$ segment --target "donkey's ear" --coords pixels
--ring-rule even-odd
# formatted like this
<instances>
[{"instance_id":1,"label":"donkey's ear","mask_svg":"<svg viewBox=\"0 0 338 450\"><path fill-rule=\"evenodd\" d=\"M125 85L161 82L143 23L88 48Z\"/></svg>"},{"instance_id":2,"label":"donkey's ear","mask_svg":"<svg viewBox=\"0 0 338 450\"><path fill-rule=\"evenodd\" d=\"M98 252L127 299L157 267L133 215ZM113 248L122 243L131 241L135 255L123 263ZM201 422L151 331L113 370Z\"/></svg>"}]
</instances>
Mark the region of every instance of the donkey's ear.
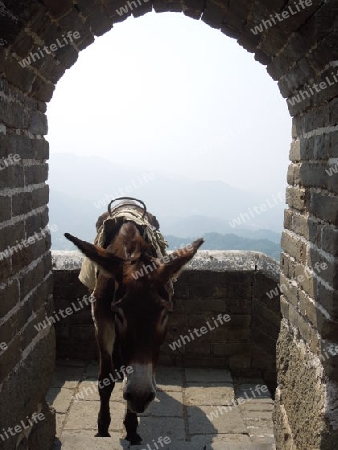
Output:
<instances>
[{"instance_id":1,"label":"donkey's ear","mask_svg":"<svg viewBox=\"0 0 338 450\"><path fill-rule=\"evenodd\" d=\"M187 264L193 257L197 251L200 246L204 243L204 239L198 239L191 244L185 247L175 251L169 255L165 256L163 259L165 263L157 268L153 276L156 281L163 283L167 282L171 278L175 278L177 279L179 275L185 264Z\"/></svg>"},{"instance_id":2,"label":"donkey's ear","mask_svg":"<svg viewBox=\"0 0 338 450\"><path fill-rule=\"evenodd\" d=\"M86 255L91 261L95 262L98 266L104 270L105 275L112 276L116 275L117 273L122 267L125 261L121 258L116 256L112 253L102 248L79 239L75 237L68 233L65 233L64 236L78 247L80 251Z\"/></svg>"}]
</instances>

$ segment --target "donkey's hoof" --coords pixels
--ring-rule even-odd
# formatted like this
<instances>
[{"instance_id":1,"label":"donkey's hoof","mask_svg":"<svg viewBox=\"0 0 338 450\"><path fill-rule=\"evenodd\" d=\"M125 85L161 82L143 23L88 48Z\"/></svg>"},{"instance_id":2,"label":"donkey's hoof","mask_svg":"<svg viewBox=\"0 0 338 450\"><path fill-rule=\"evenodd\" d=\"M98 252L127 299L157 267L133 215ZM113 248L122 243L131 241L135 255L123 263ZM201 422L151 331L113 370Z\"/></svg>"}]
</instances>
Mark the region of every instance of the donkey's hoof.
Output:
<instances>
[{"instance_id":1,"label":"donkey's hoof","mask_svg":"<svg viewBox=\"0 0 338 450\"><path fill-rule=\"evenodd\" d=\"M126 436L126 440L128 440L131 444L132 445L137 445L141 443L142 441L142 439L138 433L134 433L136 434L128 435Z\"/></svg>"},{"instance_id":2,"label":"donkey's hoof","mask_svg":"<svg viewBox=\"0 0 338 450\"><path fill-rule=\"evenodd\" d=\"M111 435L107 432L99 432L95 434L95 437L111 437Z\"/></svg>"}]
</instances>

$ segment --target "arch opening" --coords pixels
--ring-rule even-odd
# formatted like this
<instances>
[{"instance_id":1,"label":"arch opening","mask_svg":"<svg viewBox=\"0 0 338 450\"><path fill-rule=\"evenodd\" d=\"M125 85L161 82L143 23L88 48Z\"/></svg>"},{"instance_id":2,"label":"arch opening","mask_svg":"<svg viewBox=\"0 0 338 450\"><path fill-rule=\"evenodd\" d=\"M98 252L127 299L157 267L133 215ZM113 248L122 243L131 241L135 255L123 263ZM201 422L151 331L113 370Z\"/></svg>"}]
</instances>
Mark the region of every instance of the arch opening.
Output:
<instances>
[{"instance_id":1,"label":"arch opening","mask_svg":"<svg viewBox=\"0 0 338 450\"><path fill-rule=\"evenodd\" d=\"M240 49L236 43L205 24L175 13L149 14L135 20L130 19L102 37L81 56L75 68L67 72L48 109L51 152L49 179L51 189L50 224L60 223L61 203L69 213L62 217L65 228L85 230L82 238L93 241L96 216L105 210L111 198L132 194L143 199L151 210L155 211L170 245L177 246L188 242L190 238L208 233L204 247L209 250L220 249L263 251L278 261L280 254L280 234L282 230L287 166L290 126L285 104L276 91L276 85L246 51ZM52 233L52 248L71 250L72 246L63 236L59 226L59 234ZM219 197L225 198L227 202L219 202ZM67 102L73 106L65 110Z\"/></svg>"}]
</instances>

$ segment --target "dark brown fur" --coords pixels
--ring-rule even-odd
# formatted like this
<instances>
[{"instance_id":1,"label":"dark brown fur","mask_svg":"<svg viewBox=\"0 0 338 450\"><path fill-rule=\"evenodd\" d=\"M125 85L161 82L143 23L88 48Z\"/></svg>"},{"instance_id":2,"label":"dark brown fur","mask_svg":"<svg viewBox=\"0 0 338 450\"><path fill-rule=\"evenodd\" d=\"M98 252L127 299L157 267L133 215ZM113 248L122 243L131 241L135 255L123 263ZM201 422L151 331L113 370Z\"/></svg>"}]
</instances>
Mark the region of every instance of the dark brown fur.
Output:
<instances>
[{"instance_id":1,"label":"dark brown fur","mask_svg":"<svg viewBox=\"0 0 338 450\"><path fill-rule=\"evenodd\" d=\"M157 261L155 250L143 239L137 226L130 221L123 224L106 249L93 245L67 234L65 236L75 244L82 252L100 267L94 294L95 300L93 311L96 324L96 337L99 349L100 358L99 381L100 409L98 417L98 436L109 436L110 415L109 402L114 383L102 387L102 381L114 373L114 365L122 363L125 367L130 366L141 367L140 371L141 375L143 368L150 367L154 376L159 355L160 347L164 340L167 328L167 317L172 308L169 290L169 280L192 258L203 241L202 239L196 241L189 247L173 253L169 262ZM127 412L124 422L127 433L126 439L133 444L141 443L141 439L137 432L137 412L143 412L155 395L151 382L147 378L141 381L136 374L129 375L123 397L127 400ZM99 218L97 224L98 228L102 225L105 215ZM145 265L153 269L145 273ZM115 341L114 364L112 356ZM145 274L139 276L141 269ZM139 381L133 383L133 378ZM141 383L139 390L137 383Z\"/></svg>"}]
</instances>

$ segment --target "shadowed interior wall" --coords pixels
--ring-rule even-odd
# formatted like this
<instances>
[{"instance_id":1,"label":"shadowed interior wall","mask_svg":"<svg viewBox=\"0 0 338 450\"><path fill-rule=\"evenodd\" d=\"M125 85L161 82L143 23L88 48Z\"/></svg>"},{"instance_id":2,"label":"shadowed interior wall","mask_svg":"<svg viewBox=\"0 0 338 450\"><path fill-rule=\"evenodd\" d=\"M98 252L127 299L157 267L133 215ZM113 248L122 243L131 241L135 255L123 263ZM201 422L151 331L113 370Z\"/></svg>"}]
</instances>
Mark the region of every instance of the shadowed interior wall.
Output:
<instances>
[{"instance_id":1,"label":"shadowed interior wall","mask_svg":"<svg viewBox=\"0 0 338 450\"><path fill-rule=\"evenodd\" d=\"M261 32L253 33L251 29L269 19L271 14L294 6L294 0L216 0L148 1L120 17L115 10L125 5L125 0L6 0L1 4L0 25L1 32L0 49L1 92L0 115L0 157L19 154L20 160L2 170L0 180L0 252L23 241L29 243L0 261L0 333L6 349L1 351L0 387L1 403L0 420L3 427L12 426L39 409L46 411L46 419L28 433L15 435L3 443L5 450L13 448L19 441L22 448L39 448L39 439L45 431L44 446L53 433L51 413L47 413L44 399L54 362L54 329L37 332L33 324L53 308L51 276L50 237L43 234L48 220L47 207L48 200L47 173L48 145L44 138L47 132L46 104L51 98L58 80L76 62L79 52L94 42L94 36L102 35L129 15L140 16L154 8L155 12L176 11L204 22L238 41L239 45L254 53L257 61L267 66L267 72L278 84L282 96L289 99L303 91L299 102L287 102L293 123L288 178L288 208L285 214L285 229L282 239L283 248L281 284L289 285L281 297L283 320L277 348L278 383L275 414L275 430L278 448L317 449L332 449L337 441L338 357L332 349L336 349L338 332L337 271L338 249L338 175L329 171L338 159L338 82L331 82L338 59L337 0L314 0L301 12L270 26L267 21ZM81 38L23 68L19 62L46 44L55 42L68 32L80 32ZM331 81L325 88L319 86L327 76ZM328 269L319 271L316 263L325 263ZM318 87L310 94L308 88L314 82Z\"/></svg>"}]
</instances>

